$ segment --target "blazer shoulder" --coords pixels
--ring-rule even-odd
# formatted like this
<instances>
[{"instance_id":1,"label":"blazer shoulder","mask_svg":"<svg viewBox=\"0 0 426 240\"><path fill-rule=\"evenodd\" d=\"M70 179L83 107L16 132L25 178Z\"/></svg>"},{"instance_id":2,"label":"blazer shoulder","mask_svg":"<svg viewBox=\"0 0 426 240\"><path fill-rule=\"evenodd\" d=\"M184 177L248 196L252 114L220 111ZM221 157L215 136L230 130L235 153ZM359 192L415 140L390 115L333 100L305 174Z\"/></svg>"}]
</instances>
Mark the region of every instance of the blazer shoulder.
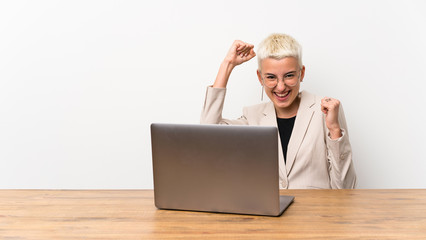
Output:
<instances>
[{"instance_id":1,"label":"blazer shoulder","mask_svg":"<svg viewBox=\"0 0 426 240\"><path fill-rule=\"evenodd\" d=\"M273 104L272 102L265 102L267 103L262 103L249 106L244 107L244 110L243 110L245 114L256 114L267 113L272 109L274 109Z\"/></svg>"},{"instance_id":2,"label":"blazer shoulder","mask_svg":"<svg viewBox=\"0 0 426 240\"><path fill-rule=\"evenodd\" d=\"M301 96L301 105L307 107L321 108L321 100L325 97L323 96L317 95L306 91L302 91L300 92ZM342 109L342 103L340 99L340 109Z\"/></svg>"},{"instance_id":3,"label":"blazer shoulder","mask_svg":"<svg viewBox=\"0 0 426 240\"><path fill-rule=\"evenodd\" d=\"M309 92L304 90L305 91L301 91L300 94L301 100L300 107L305 108L314 108L314 109L322 107L321 106L321 101L322 97Z\"/></svg>"}]
</instances>

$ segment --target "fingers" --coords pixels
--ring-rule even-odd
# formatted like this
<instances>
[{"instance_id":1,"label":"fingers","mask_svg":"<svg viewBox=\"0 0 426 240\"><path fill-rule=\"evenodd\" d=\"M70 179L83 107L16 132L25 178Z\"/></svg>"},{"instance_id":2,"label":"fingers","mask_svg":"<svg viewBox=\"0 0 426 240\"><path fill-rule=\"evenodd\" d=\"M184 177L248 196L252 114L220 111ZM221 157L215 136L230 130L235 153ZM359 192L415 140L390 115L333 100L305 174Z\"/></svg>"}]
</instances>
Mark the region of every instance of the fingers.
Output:
<instances>
[{"instance_id":1,"label":"fingers","mask_svg":"<svg viewBox=\"0 0 426 240\"><path fill-rule=\"evenodd\" d=\"M338 120L340 102L339 100L328 97L326 97L321 100L321 109L322 111L325 115L325 121L326 125L330 132L332 139L337 139L335 138L341 137L341 132L340 128L339 119Z\"/></svg>"},{"instance_id":2,"label":"fingers","mask_svg":"<svg viewBox=\"0 0 426 240\"><path fill-rule=\"evenodd\" d=\"M321 111L325 114L326 114L330 111L333 111L339 108L340 102L339 100L328 97L324 97L321 101Z\"/></svg>"},{"instance_id":3,"label":"fingers","mask_svg":"<svg viewBox=\"0 0 426 240\"><path fill-rule=\"evenodd\" d=\"M254 45L238 40L235 40L227 54L225 58L225 62L226 61L234 66L240 65L241 64L251 59L256 56L256 55L254 51Z\"/></svg>"},{"instance_id":4,"label":"fingers","mask_svg":"<svg viewBox=\"0 0 426 240\"><path fill-rule=\"evenodd\" d=\"M252 48L250 51L242 53L239 55L238 55L243 61L247 61L251 59L257 55L255 53Z\"/></svg>"},{"instance_id":5,"label":"fingers","mask_svg":"<svg viewBox=\"0 0 426 240\"><path fill-rule=\"evenodd\" d=\"M321 111L325 114L327 114L328 110L322 103L321 105Z\"/></svg>"},{"instance_id":6,"label":"fingers","mask_svg":"<svg viewBox=\"0 0 426 240\"><path fill-rule=\"evenodd\" d=\"M245 57L249 55L250 55L250 54L253 50L252 51L253 45L249 46L245 46L243 47L239 50L237 50L236 54L237 52L237 56L238 55L241 57Z\"/></svg>"},{"instance_id":7,"label":"fingers","mask_svg":"<svg viewBox=\"0 0 426 240\"><path fill-rule=\"evenodd\" d=\"M325 114L327 114L328 110L328 102L332 101L331 100L331 98L326 97L322 99L321 100L321 111Z\"/></svg>"},{"instance_id":8,"label":"fingers","mask_svg":"<svg viewBox=\"0 0 426 240\"><path fill-rule=\"evenodd\" d=\"M254 45L247 43L244 42L239 40L236 40L234 43L236 47L236 54L241 57L246 57L251 55L255 56L254 49L253 51Z\"/></svg>"}]
</instances>

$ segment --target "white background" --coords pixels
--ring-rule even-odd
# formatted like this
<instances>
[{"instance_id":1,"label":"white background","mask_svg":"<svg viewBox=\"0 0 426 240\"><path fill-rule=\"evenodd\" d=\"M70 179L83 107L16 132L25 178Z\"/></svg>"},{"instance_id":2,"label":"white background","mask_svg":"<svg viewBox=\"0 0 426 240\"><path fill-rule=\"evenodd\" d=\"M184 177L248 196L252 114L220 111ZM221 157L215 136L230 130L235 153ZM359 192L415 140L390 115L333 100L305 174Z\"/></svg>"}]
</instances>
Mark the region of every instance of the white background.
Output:
<instances>
[{"instance_id":1,"label":"white background","mask_svg":"<svg viewBox=\"0 0 426 240\"><path fill-rule=\"evenodd\" d=\"M426 1L173 1L1 1L0 7L0 188L115 189L152 188L152 171L149 127L152 122L198 123L207 85L213 83L219 66L233 40L240 39L256 45L269 34L275 32L288 33L297 39L303 47L306 76L301 88L322 95L327 95L340 99L344 106L354 154L354 160L360 188L426 188L425 126L426 10ZM228 118L239 118L243 106L259 103L261 91L255 72L258 63L253 60L235 69L231 77L224 114Z\"/></svg>"}]
</instances>

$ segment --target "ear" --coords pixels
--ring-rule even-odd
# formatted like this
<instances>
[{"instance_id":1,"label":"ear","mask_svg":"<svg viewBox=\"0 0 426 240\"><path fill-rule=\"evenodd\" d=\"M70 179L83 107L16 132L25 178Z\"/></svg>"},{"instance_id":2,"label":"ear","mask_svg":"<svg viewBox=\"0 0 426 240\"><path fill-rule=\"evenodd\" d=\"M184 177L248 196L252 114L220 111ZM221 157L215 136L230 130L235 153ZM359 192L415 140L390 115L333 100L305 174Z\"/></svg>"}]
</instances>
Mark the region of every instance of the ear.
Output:
<instances>
[{"instance_id":1,"label":"ear","mask_svg":"<svg viewBox=\"0 0 426 240\"><path fill-rule=\"evenodd\" d=\"M305 67L303 64L301 71L300 75L301 73L300 78L300 82L304 82L303 81L305 74Z\"/></svg>"},{"instance_id":2,"label":"ear","mask_svg":"<svg viewBox=\"0 0 426 240\"><path fill-rule=\"evenodd\" d=\"M257 70L257 73L258 79L261 85L263 86L263 83L260 70Z\"/></svg>"}]
</instances>

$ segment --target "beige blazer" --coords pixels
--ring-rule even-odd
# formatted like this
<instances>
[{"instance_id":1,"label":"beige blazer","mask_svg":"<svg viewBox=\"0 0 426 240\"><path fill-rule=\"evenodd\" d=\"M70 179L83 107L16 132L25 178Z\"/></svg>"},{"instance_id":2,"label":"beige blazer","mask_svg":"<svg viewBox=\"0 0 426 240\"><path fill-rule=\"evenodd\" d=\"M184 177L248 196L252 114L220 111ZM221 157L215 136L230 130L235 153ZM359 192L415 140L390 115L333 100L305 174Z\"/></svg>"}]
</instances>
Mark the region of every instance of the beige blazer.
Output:
<instances>
[{"instance_id":1,"label":"beige blazer","mask_svg":"<svg viewBox=\"0 0 426 240\"><path fill-rule=\"evenodd\" d=\"M343 135L340 139L332 140L329 136L329 131L325 124L325 117L321 110L321 98L305 91L300 92L301 100L297 114L293 131L289 142L287 156L287 163L285 164L279 136L279 182L280 188L287 189L309 188L328 189L355 188L356 184L356 176L352 160L352 152L347 130L347 125L342 107L339 111L339 120ZM202 112L201 119L202 124L258 125L277 126L276 113L272 102L265 103L243 108L243 114L239 119L233 120L222 119L222 112L226 91L224 88L216 88L208 87Z\"/></svg>"}]
</instances>

